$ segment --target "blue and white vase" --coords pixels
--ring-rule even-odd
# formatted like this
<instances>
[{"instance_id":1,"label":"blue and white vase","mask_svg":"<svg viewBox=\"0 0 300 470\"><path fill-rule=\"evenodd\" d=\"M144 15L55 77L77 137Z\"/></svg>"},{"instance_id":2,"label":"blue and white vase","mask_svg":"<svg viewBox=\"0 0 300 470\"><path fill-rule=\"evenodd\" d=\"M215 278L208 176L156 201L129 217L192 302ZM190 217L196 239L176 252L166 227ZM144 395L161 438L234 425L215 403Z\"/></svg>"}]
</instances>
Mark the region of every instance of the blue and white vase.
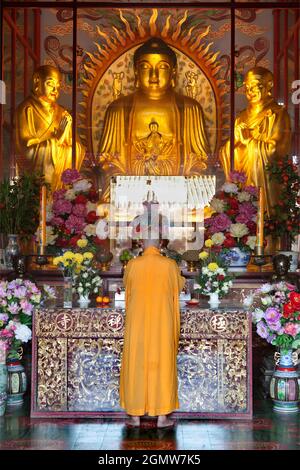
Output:
<instances>
[{"instance_id":1,"label":"blue and white vase","mask_svg":"<svg viewBox=\"0 0 300 470\"><path fill-rule=\"evenodd\" d=\"M299 411L300 390L299 389L299 378L296 365L294 364L293 357L293 353L292 349L286 350L281 349L279 362L276 366L270 382L270 395L273 400L273 409L278 412L285 413L295 413Z\"/></svg>"},{"instance_id":2,"label":"blue and white vase","mask_svg":"<svg viewBox=\"0 0 300 470\"><path fill-rule=\"evenodd\" d=\"M250 260L251 255L250 251L246 251L241 249L237 247L232 247L234 248L227 249L223 251L221 251L220 256L221 259L225 262L228 267L229 272L230 271L237 271L241 272L247 270L247 266Z\"/></svg>"}]
</instances>

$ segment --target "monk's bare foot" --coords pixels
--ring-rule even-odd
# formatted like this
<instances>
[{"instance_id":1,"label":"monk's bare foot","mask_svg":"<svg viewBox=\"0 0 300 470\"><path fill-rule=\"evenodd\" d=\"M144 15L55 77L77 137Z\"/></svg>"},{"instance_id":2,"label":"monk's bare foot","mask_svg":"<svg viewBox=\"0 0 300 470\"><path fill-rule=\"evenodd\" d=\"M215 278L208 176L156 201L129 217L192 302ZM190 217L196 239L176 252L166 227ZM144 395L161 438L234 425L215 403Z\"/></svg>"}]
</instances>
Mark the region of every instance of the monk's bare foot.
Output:
<instances>
[{"instance_id":1,"label":"monk's bare foot","mask_svg":"<svg viewBox=\"0 0 300 470\"><path fill-rule=\"evenodd\" d=\"M174 426L174 421L171 420L164 415L160 416L158 416L157 423L157 427L160 428L170 427Z\"/></svg>"},{"instance_id":2,"label":"monk's bare foot","mask_svg":"<svg viewBox=\"0 0 300 470\"><path fill-rule=\"evenodd\" d=\"M126 425L130 426L131 427L139 427L140 425L140 417L138 416L131 416L130 419L126 420Z\"/></svg>"}]
</instances>

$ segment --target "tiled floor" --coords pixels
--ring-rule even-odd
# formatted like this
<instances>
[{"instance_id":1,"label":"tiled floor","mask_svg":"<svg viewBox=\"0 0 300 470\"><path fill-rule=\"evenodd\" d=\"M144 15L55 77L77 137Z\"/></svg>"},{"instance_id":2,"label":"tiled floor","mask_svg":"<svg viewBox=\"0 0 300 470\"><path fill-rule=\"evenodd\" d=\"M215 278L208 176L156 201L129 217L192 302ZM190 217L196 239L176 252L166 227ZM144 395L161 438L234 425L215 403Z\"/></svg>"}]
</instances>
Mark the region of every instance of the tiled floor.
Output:
<instances>
[{"instance_id":1,"label":"tiled floor","mask_svg":"<svg viewBox=\"0 0 300 470\"><path fill-rule=\"evenodd\" d=\"M104 450L190 450L244 449L255 450L273 450L300 449L300 425L299 414L292 416L277 415L273 412L270 400L259 399L254 402L254 417L252 421L222 420L209 421L203 420L178 420L174 429L156 429L154 420L147 420L143 421L141 428L127 428L122 420L100 419L29 419L28 406L24 405L22 409L16 410L8 410L5 416L0 419L0 449L43 449Z\"/></svg>"}]
</instances>

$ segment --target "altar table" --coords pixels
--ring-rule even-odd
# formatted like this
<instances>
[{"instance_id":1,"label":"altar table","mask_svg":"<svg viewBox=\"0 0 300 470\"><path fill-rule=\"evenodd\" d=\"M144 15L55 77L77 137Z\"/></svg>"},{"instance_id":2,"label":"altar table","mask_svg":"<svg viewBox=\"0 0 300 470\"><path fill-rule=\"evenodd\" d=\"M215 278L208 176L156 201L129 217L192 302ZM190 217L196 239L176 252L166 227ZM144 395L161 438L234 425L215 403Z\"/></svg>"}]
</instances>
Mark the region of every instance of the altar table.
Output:
<instances>
[{"instance_id":1,"label":"altar table","mask_svg":"<svg viewBox=\"0 0 300 470\"><path fill-rule=\"evenodd\" d=\"M51 309L41 309L35 312L33 324L32 358L33 362L32 375L31 417L107 417L124 416L124 412L119 405L119 379L120 361L123 344L125 310L121 307L111 306L110 308L70 309L57 308ZM240 308L233 309L227 308L212 310L205 308L181 308L181 331L178 358L178 376L180 409L174 415L181 418L236 419L252 419L252 352L251 319L249 313Z\"/></svg>"}]
</instances>

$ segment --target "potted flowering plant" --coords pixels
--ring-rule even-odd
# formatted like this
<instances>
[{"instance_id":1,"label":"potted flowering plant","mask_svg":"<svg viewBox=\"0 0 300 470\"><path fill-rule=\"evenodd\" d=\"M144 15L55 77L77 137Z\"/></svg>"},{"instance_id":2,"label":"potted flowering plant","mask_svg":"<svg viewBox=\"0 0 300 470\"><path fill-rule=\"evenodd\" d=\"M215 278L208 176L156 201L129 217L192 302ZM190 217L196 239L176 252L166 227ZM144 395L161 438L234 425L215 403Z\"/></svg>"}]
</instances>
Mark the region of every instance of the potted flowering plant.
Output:
<instances>
[{"instance_id":1,"label":"potted flowering plant","mask_svg":"<svg viewBox=\"0 0 300 470\"><path fill-rule=\"evenodd\" d=\"M10 282L4 281L0 282L0 363L2 363L0 374L2 373L2 385L3 383L3 371L5 366L5 378L8 374L7 390L8 394L5 398L5 402L0 398L0 415L4 414L6 401L12 405L23 404L23 396L26 390L26 378L24 368L20 361L22 357L23 351L22 345L31 340L31 335L32 315L35 308L40 305L43 299L51 298L55 298L54 290L48 286L43 286L42 290L38 289L34 283L28 280L19 279ZM15 379L19 376L19 380ZM7 366L5 365L5 359Z\"/></svg>"},{"instance_id":2,"label":"potted flowering plant","mask_svg":"<svg viewBox=\"0 0 300 470\"><path fill-rule=\"evenodd\" d=\"M276 365L270 384L270 395L274 403L274 410L282 412L298 412L299 396L298 373L296 367L296 363L299 355L295 353L296 358L293 357L293 349L299 348L300 344L300 294L294 291L296 287L283 281L275 284L264 284L258 289L249 295L244 299L244 303L251 313L253 322L256 326L256 330L257 334L271 344L278 347L281 353L275 353Z\"/></svg>"},{"instance_id":3,"label":"potted flowering plant","mask_svg":"<svg viewBox=\"0 0 300 470\"><path fill-rule=\"evenodd\" d=\"M78 240L82 238L87 239L89 250L95 252L96 246L104 243L96 236L96 224L99 219L97 211L98 194L90 181L82 176L76 169L66 169L62 175L63 189L58 190L53 193L53 201L48 208L47 215L47 238L48 252L50 247L55 250L75 247Z\"/></svg>"},{"instance_id":4,"label":"potted flowering plant","mask_svg":"<svg viewBox=\"0 0 300 470\"><path fill-rule=\"evenodd\" d=\"M221 256L231 269L235 267L239 270L247 265L250 259L251 250L254 250L256 242L256 224L258 197L257 187L245 185L246 175L241 172L234 171L230 173L229 181L224 184L221 189L211 201L210 207L213 212L211 216L205 220L205 236L211 239L214 245L214 251L221 254Z\"/></svg>"},{"instance_id":5,"label":"potted flowering plant","mask_svg":"<svg viewBox=\"0 0 300 470\"><path fill-rule=\"evenodd\" d=\"M285 282L281 282L274 284L264 284L251 294L244 299L244 304L251 310L253 322L256 326L256 331L258 335L265 339L269 343L280 348L285 350L296 349L300 346L300 294L295 291L295 286Z\"/></svg>"},{"instance_id":6,"label":"potted flowering plant","mask_svg":"<svg viewBox=\"0 0 300 470\"><path fill-rule=\"evenodd\" d=\"M0 281L0 340L7 340L8 358L11 359L15 358L20 359L19 349L23 343L27 343L31 338L32 315L34 308L40 305L43 298L55 298L54 290L48 286L43 286L42 290L38 289L36 285L29 280L17 279L10 282L4 281Z\"/></svg>"},{"instance_id":7,"label":"potted flowering plant","mask_svg":"<svg viewBox=\"0 0 300 470\"><path fill-rule=\"evenodd\" d=\"M202 294L211 296L209 302L212 308L217 307L219 303L219 298L222 297L228 293L229 289L232 285L233 276L228 274L228 270L220 258L215 253L212 249L214 244L210 238L205 241L205 249L199 253L199 258L201 262L200 274L196 281L197 282L195 290Z\"/></svg>"}]
</instances>

